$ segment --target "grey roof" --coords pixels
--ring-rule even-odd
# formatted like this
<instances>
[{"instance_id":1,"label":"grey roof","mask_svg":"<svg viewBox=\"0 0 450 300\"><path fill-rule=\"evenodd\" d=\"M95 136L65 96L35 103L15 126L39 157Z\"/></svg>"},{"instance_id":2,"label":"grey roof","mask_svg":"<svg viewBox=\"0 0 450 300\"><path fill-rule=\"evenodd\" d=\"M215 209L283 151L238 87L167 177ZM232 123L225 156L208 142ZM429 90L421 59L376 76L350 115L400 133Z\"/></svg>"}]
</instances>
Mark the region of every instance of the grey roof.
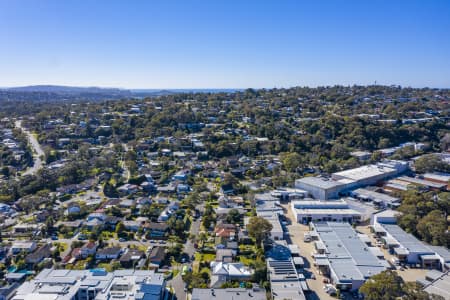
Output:
<instances>
[{"instance_id":1,"label":"grey roof","mask_svg":"<svg viewBox=\"0 0 450 300\"><path fill-rule=\"evenodd\" d=\"M444 273L437 270L429 270L426 275L426 278L429 278L430 281L433 281L438 279L443 276Z\"/></svg>"},{"instance_id":2,"label":"grey roof","mask_svg":"<svg viewBox=\"0 0 450 300\"><path fill-rule=\"evenodd\" d=\"M30 281L24 283L17 289L17 293L13 299L18 300L29 299L33 299L39 294L44 294L54 300L68 300L73 299L78 292L80 288L88 288L97 291L96 300L106 300L109 296L109 289L117 282L125 282L131 284L132 288L126 292L125 298L129 298L133 294L141 293L141 299L149 300L150 299L159 299L160 295L164 290L164 279L163 274L148 270L121 270L113 272L107 272L101 269L85 270L59 270L45 269Z\"/></svg>"},{"instance_id":3,"label":"grey roof","mask_svg":"<svg viewBox=\"0 0 450 300\"><path fill-rule=\"evenodd\" d=\"M435 294L444 297L444 299L450 299L450 273L448 272L440 277L424 288L425 291L431 294Z\"/></svg>"},{"instance_id":4,"label":"grey roof","mask_svg":"<svg viewBox=\"0 0 450 300\"><path fill-rule=\"evenodd\" d=\"M397 225L393 224L381 224L386 231L393 237L397 240L401 247L406 248L409 252L425 254L432 254L435 252L421 241L420 241L412 235L407 233Z\"/></svg>"},{"instance_id":5,"label":"grey roof","mask_svg":"<svg viewBox=\"0 0 450 300\"><path fill-rule=\"evenodd\" d=\"M443 258L445 262L450 262L450 252L447 248L440 246L429 246L436 254Z\"/></svg>"},{"instance_id":6,"label":"grey roof","mask_svg":"<svg viewBox=\"0 0 450 300\"><path fill-rule=\"evenodd\" d=\"M306 299L299 281L298 278L292 278L291 280L287 280L282 282L271 282L272 295L274 300L302 300Z\"/></svg>"},{"instance_id":7,"label":"grey roof","mask_svg":"<svg viewBox=\"0 0 450 300\"><path fill-rule=\"evenodd\" d=\"M315 229L318 234L320 239L326 248L326 255L328 259L330 267L341 282L345 282L353 280L362 280L385 270L385 265L372 253L364 242L360 239L358 235L348 223L330 222L313 223Z\"/></svg>"},{"instance_id":8,"label":"grey roof","mask_svg":"<svg viewBox=\"0 0 450 300\"><path fill-rule=\"evenodd\" d=\"M264 289L252 289L238 288L216 289L204 289L194 288L192 292L191 300L208 300L212 299L223 300L231 300L229 299L238 300L254 299L257 300L266 300L266 294Z\"/></svg>"},{"instance_id":9,"label":"grey roof","mask_svg":"<svg viewBox=\"0 0 450 300\"><path fill-rule=\"evenodd\" d=\"M303 292L298 279L298 274L288 246L285 241L276 241L272 249L266 252L266 262L272 291L273 299L285 299L300 300L305 299Z\"/></svg>"},{"instance_id":10,"label":"grey roof","mask_svg":"<svg viewBox=\"0 0 450 300\"><path fill-rule=\"evenodd\" d=\"M351 258L346 258L342 259L329 259L329 263L330 267L334 272L339 279L339 282L343 283L344 282L350 282L353 280L363 280L363 276L359 270L353 262Z\"/></svg>"},{"instance_id":11,"label":"grey roof","mask_svg":"<svg viewBox=\"0 0 450 300\"><path fill-rule=\"evenodd\" d=\"M444 188L448 185L444 183L438 183L426 180L424 180L416 178L404 176L400 177L399 176L398 180L404 181L415 184L427 186L433 188L437 188L439 189Z\"/></svg>"},{"instance_id":12,"label":"grey roof","mask_svg":"<svg viewBox=\"0 0 450 300\"><path fill-rule=\"evenodd\" d=\"M341 182L339 182L331 179L327 179L320 177L305 177L300 179L296 180L296 182L304 183L305 184L314 186L319 187L324 189L328 189L345 185Z\"/></svg>"},{"instance_id":13,"label":"grey roof","mask_svg":"<svg viewBox=\"0 0 450 300\"><path fill-rule=\"evenodd\" d=\"M257 201L279 201L279 199L271 195L271 193L259 193L261 194L256 194L254 195L254 199Z\"/></svg>"},{"instance_id":14,"label":"grey roof","mask_svg":"<svg viewBox=\"0 0 450 300\"><path fill-rule=\"evenodd\" d=\"M377 192L362 188L358 188L360 189L357 189L352 192L360 197L366 197L374 201L378 201L376 200L382 201L386 203L391 203L399 201L400 199L396 197L393 197L389 195Z\"/></svg>"}]
</instances>

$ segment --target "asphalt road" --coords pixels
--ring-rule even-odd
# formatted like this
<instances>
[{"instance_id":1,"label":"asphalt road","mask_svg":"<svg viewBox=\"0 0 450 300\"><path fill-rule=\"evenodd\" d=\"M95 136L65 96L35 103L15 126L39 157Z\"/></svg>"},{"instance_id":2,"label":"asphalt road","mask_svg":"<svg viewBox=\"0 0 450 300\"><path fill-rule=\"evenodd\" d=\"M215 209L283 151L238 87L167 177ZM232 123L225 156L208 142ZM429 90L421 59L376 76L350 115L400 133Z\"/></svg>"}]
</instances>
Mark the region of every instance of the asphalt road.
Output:
<instances>
[{"instance_id":1,"label":"asphalt road","mask_svg":"<svg viewBox=\"0 0 450 300\"><path fill-rule=\"evenodd\" d=\"M40 156L44 156L44 152L41 146L34 135L29 131L23 127L22 126L22 121L18 119L15 123L15 127L21 129L23 133L27 134L28 141L31 146L33 150L33 158L34 162L32 167L28 168L25 172L22 173L22 175L31 175L35 174L38 170L42 168L43 163Z\"/></svg>"},{"instance_id":2,"label":"asphalt road","mask_svg":"<svg viewBox=\"0 0 450 300\"><path fill-rule=\"evenodd\" d=\"M181 271L178 275L168 282L168 286L171 286L174 292L175 299L181 300L185 300L188 294L184 290L185 284L181 276ZM194 255L196 250L193 243L188 239L184 247L184 251L190 258ZM189 234L198 235L201 223L200 219L196 219L191 225L189 232ZM201 204L196 208L203 214L204 209L204 204ZM192 268L192 260L189 258L189 262L185 263L188 267Z\"/></svg>"},{"instance_id":3,"label":"asphalt road","mask_svg":"<svg viewBox=\"0 0 450 300\"><path fill-rule=\"evenodd\" d=\"M123 177L125 178L126 182L128 182L131 176L131 174L126 164L125 159L125 155L129 150L128 146L126 143L122 143L122 146L124 150L124 152L122 155L120 164L122 169L123 169Z\"/></svg>"}]
</instances>

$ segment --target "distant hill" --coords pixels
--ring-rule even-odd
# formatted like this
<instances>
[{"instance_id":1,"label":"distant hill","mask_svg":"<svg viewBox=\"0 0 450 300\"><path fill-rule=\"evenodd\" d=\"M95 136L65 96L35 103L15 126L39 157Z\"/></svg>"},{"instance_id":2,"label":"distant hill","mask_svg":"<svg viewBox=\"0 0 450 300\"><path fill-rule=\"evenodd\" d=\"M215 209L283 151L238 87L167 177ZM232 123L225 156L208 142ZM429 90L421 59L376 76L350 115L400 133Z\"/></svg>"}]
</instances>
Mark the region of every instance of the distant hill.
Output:
<instances>
[{"instance_id":1,"label":"distant hill","mask_svg":"<svg viewBox=\"0 0 450 300\"><path fill-rule=\"evenodd\" d=\"M163 96L180 93L228 93L240 91L236 89L134 89L132 90L116 88L86 87L79 87L52 85L33 85L29 86L5 88L0 88L0 101L18 100L39 102L40 101L64 101L85 100L90 101L113 100L128 98L139 98Z\"/></svg>"},{"instance_id":2,"label":"distant hill","mask_svg":"<svg viewBox=\"0 0 450 300\"><path fill-rule=\"evenodd\" d=\"M242 89L211 89L205 88L203 89L160 89L162 90L156 89L131 89L132 93L143 93L162 94L167 94L188 93L230 93L244 90Z\"/></svg>"},{"instance_id":3,"label":"distant hill","mask_svg":"<svg viewBox=\"0 0 450 300\"><path fill-rule=\"evenodd\" d=\"M131 93L129 90L114 88L86 87L73 87L69 86L47 85L34 85L30 86L7 88L3 90L22 92L44 92L51 93L70 94L91 93L96 94L94 93L105 94L126 94L130 95Z\"/></svg>"},{"instance_id":4,"label":"distant hill","mask_svg":"<svg viewBox=\"0 0 450 300\"><path fill-rule=\"evenodd\" d=\"M50 101L93 101L114 100L135 97L130 91L125 89L92 87L75 87L51 85L36 85L34 86L30 86L7 88L0 88L0 101L12 101L14 100L35 102Z\"/></svg>"}]
</instances>

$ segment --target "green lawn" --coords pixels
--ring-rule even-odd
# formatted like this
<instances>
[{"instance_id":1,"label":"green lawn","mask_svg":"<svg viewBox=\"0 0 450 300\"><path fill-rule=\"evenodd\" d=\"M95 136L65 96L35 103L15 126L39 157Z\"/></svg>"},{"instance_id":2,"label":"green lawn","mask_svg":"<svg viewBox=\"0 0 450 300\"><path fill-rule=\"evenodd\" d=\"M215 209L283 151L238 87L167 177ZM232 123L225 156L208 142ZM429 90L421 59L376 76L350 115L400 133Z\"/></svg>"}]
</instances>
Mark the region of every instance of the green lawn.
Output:
<instances>
[{"instance_id":1,"label":"green lawn","mask_svg":"<svg viewBox=\"0 0 450 300\"><path fill-rule=\"evenodd\" d=\"M215 254L203 254L196 252L195 255L195 260L199 262L208 262L208 263L214 260L215 258Z\"/></svg>"},{"instance_id":2,"label":"green lawn","mask_svg":"<svg viewBox=\"0 0 450 300\"><path fill-rule=\"evenodd\" d=\"M249 258L245 256L239 256L239 261L245 265L248 265L246 266L253 264L254 264L255 260L251 258Z\"/></svg>"},{"instance_id":3,"label":"green lawn","mask_svg":"<svg viewBox=\"0 0 450 300\"><path fill-rule=\"evenodd\" d=\"M98 266L98 268L102 268L106 270L107 272L111 272L113 269L112 270L112 265L109 263L99 263Z\"/></svg>"},{"instance_id":4,"label":"green lawn","mask_svg":"<svg viewBox=\"0 0 450 300\"><path fill-rule=\"evenodd\" d=\"M73 265L72 269L77 270L84 270L85 268L86 261L84 260L80 260L78 261Z\"/></svg>"}]
</instances>

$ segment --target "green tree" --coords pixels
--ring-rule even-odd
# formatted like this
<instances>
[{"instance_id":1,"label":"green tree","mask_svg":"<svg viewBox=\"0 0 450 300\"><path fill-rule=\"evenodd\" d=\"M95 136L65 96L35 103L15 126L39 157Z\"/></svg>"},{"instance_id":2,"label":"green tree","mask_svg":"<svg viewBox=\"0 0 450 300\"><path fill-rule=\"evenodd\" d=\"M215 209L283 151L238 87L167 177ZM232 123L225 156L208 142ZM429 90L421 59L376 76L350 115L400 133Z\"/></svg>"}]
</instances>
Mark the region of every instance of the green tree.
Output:
<instances>
[{"instance_id":1,"label":"green tree","mask_svg":"<svg viewBox=\"0 0 450 300\"><path fill-rule=\"evenodd\" d=\"M303 163L301 155L295 152L291 152L289 153L285 153L281 154L281 160L285 169L290 172L295 172L299 167L303 165Z\"/></svg>"},{"instance_id":2,"label":"green tree","mask_svg":"<svg viewBox=\"0 0 450 300\"><path fill-rule=\"evenodd\" d=\"M427 154L429 155L424 155L417 159L414 164L415 168L418 173L421 173L437 171L447 172L450 171L450 165L441 160L441 158L434 154Z\"/></svg>"},{"instance_id":3,"label":"green tree","mask_svg":"<svg viewBox=\"0 0 450 300\"><path fill-rule=\"evenodd\" d=\"M8 166L4 166L1 171L1 175L2 173L7 179L10 175L10 170Z\"/></svg>"},{"instance_id":4,"label":"green tree","mask_svg":"<svg viewBox=\"0 0 450 300\"><path fill-rule=\"evenodd\" d=\"M425 241L434 245L441 245L446 243L446 237L447 223L445 218L441 211L437 210L433 210L419 221L417 224L417 232Z\"/></svg>"},{"instance_id":5,"label":"green tree","mask_svg":"<svg viewBox=\"0 0 450 300\"><path fill-rule=\"evenodd\" d=\"M115 232L116 232L118 236L122 236L125 232L125 226L122 222L118 222L116 226Z\"/></svg>"},{"instance_id":6,"label":"green tree","mask_svg":"<svg viewBox=\"0 0 450 300\"><path fill-rule=\"evenodd\" d=\"M232 209L228 212L226 220L227 220L228 224L229 223L235 224L240 222L241 216L238 210L236 209Z\"/></svg>"},{"instance_id":7,"label":"green tree","mask_svg":"<svg viewBox=\"0 0 450 300\"><path fill-rule=\"evenodd\" d=\"M250 237L254 238L256 241L257 245L260 245L263 240L267 237L272 229L272 224L265 219L260 217L251 217L247 226L247 230Z\"/></svg>"},{"instance_id":8,"label":"green tree","mask_svg":"<svg viewBox=\"0 0 450 300\"><path fill-rule=\"evenodd\" d=\"M385 271L376 275L375 275L368 280L361 286L360 291L364 295L364 299L369 300L393 300L398 297L402 296L402 278L392 271Z\"/></svg>"}]
</instances>

